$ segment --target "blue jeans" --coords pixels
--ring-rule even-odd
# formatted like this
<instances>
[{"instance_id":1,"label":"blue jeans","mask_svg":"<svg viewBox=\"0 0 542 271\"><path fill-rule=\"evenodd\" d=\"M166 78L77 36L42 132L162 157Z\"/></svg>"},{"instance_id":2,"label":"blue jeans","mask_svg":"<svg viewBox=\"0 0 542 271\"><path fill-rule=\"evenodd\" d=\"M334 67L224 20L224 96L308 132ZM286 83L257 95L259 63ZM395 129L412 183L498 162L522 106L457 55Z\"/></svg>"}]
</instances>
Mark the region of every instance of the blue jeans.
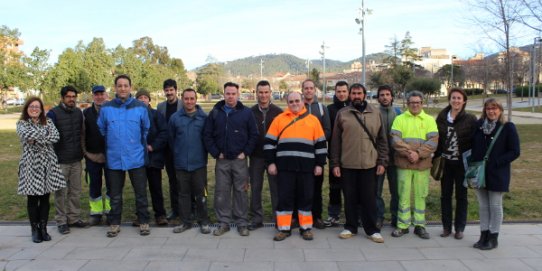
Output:
<instances>
[{"instance_id":1,"label":"blue jeans","mask_svg":"<svg viewBox=\"0 0 542 271\"><path fill-rule=\"evenodd\" d=\"M146 171L145 167L136 168L128 170L128 172L135 195L136 203L136 212L140 224L148 224L149 218L148 204L146 187L147 183ZM120 225L122 212L123 202L122 197L126 171L120 170L115 170L107 169L105 173L109 176L111 190L110 191L110 198L111 210L108 215L108 220L111 225Z\"/></svg>"},{"instance_id":2,"label":"blue jeans","mask_svg":"<svg viewBox=\"0 0 542 271\"><path fill-rule=\"evenodd\" d=\"M377 214L377 219L383 219L385 211L385 204L382 195L384 180L387 174L389 190L391 196L390 203L391 223L394 228L397 224L398 198L397 175L397 170L396 166L387 166L385 174L377 176L376 196Z\"/></svg>"}]
</instances>

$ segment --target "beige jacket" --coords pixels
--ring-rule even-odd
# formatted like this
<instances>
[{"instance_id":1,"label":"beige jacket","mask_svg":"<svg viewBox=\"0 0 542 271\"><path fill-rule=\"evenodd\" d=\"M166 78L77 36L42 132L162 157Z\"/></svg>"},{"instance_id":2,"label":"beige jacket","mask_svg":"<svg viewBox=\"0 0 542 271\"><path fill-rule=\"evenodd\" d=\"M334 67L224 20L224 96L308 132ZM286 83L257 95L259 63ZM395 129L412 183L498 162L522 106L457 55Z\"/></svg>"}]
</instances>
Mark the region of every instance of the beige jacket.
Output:
<instances>
[{"instance_id":1,"label":"beige jacket","mask_svg":"<svg viewBox=\"0 0 542 271\"><path fill-rule=\"evenodd\" d=\"M364 112L360 112L351 105L339 110L336 117L332 134L330 162L332 168L338 166L342 168L355 169L370 169L378 165L387 166L388 160L388 149L387 136L381 122L380 111L368 103ZM356 119L354 115L355 113L365 125L376 142L372 143L369 136Z\"/></svg>"}]
</instances>

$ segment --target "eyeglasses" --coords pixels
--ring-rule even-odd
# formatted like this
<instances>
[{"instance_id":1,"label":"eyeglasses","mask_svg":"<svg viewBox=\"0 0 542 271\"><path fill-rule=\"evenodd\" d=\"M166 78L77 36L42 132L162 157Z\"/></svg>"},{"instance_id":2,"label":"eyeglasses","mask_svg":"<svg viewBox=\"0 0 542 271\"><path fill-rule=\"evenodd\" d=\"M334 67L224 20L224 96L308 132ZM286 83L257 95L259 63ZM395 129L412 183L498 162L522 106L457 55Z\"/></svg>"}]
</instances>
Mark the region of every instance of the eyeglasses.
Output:
<instances>
[{"instance_id":1,"label":"eyeglasses","mask_svg":"<svg viewBox=\"0 0 542 271\"><path fill-rule=\"evenodd\" d=\"M497 107L488 107L484 110L489 111L495 111L500 109Z\"/></svg>"},{"instance_id":2,"label":"eyeglasses","mask_svg":"<svg viewBox=\"0 0 542 271\"><path fill-rule=\"evenodd\" d=\"M422 104L421 100L420 102L407 102L408 105L421 105Z\"/></svg>"},{"instance_id":3,"label":"eyeglasses","mask_svg":"<svg viewBox=\"0 0 542 271\"><path fill-rule=\"evenodd\" d=\"M300 99L297 99L293 100L289 100L288 103L291 104L295 103L299 103L302 101Z\"/></svg>"},{"instance_id":4,"label":"eyeglasses","mask_svg":"<svg viewBox=\"0 0 542 271\"><path fill-rule=\"evenodd\" d=\"M27 108L32 109L41 109L41 107L39 106L34 106L32 105Z\"/></svg>"}]
</instances>

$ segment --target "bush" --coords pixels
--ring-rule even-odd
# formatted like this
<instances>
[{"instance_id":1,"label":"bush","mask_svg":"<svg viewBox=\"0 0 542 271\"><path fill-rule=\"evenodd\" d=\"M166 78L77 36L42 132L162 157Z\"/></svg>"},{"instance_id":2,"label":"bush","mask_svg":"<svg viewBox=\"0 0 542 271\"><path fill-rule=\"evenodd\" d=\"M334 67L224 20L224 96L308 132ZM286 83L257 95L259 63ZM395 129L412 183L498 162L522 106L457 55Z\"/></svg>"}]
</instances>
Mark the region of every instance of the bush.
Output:
<instances>
[{"instance_id":1,"label":"bush","mask_svg":"<svg viewBox=\"0 0 542 271\"><path fill-rule=\"evenodd\" d=\"M483 94L484 90L479 88L468 88L464 89L464 90L468 97L469 96L475 95L479 95Z\"/></svg>"},{"instance_id":2,"label":"bush","mask_svg":"<svg viewBox=\"0 0 542 271\"><path fill-rule=\"evenodd\" d=\"M514 89L514 93L516 97L529 97L532 95L531 92L530 86L519 86ZM538 97L539 92L542 92L542 84L537 84L535 90L535 96Z\"/></svg>"}]
</instances>

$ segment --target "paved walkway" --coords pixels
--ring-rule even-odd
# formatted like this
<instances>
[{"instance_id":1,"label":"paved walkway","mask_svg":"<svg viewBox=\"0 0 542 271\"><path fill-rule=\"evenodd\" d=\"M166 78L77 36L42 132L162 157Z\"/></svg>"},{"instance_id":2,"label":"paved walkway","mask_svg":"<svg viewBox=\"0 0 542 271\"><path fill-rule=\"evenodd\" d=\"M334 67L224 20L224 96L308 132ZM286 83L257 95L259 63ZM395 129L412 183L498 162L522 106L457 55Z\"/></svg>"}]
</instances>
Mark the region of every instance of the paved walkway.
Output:
<instances>
[{"instance_id":1,"label":"paved walkway","mask_svg":"<svg viewBox=\"0 0 542 271\"><path fill-rule=\"evenodd\" d=\"M542 270L542 224L504 224L501 231L499 248L489 251L480 251L471 247L478 238L478 225L468 225L463 240L439 237L440 226L427 227L431 235L431 240L421 240L412 233L400 238L390 237L391 227L384 227L385 244L375 244L359 234L348 240L341 240L337 236L341 228L330 228L323 230L314 230L316 240L304 241L297 233L282 242L271 241L275 230L270 226L255 231L248 237L240 237L234 228L223 236L202 235L196 228L180 234L173 234L171 228L152 228L151 235L144 237L139 236L136 228L125 225L117 238L105 238L106 227L94 227L86 229L73 229L70 234L61 237L56 231L56 227L49 227L53 241L35 244L30 241L30 226L0 225L0 270L90 270L94 271L121 270L269 270L412 270L418 271L429 270L474 270L507 271Z\"/></svg>"}]
</instances>

